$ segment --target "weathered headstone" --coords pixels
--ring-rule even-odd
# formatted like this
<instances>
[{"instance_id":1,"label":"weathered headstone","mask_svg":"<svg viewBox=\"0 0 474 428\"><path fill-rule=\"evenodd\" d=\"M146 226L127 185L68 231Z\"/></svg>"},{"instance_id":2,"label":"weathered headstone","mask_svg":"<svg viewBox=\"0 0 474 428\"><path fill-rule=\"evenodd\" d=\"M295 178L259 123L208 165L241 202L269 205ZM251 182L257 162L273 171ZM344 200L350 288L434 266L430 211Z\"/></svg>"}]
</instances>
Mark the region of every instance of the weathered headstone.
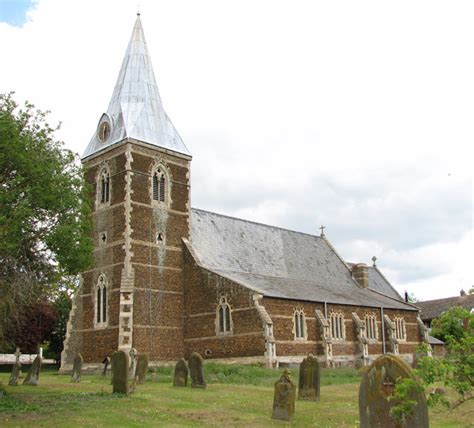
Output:
<instances>
[{"instance_id":1,"label":"weathered headstone","mask_svg":"<svg viewBox=\"0 0 474 428\"><path fill-rule=\"evenodd\" d=\"M16 352L15 353L16 359L14 365L13 365L11 374L8 385L13 386L17 386L18 384L19 378L21 374L21 365L20 360L19 358L21 354L19 348L16 348Z\"/></svg>"},{"instance_id":2,"label":"weathered headstone","mask_svg":"<svg viewBox=\"0 0 474 428\"><path fill-rule=\"evenodd\" d=\"M130 394L129 373L129 354L123 351L119 351L114 353L112 357L112 369L113 389L113 393Z\"/></svg>"},{"instance_id":3,"label":"weathered headstone","mask_svg":"<svg viewBox=\"0 0 474 428\"><path fill-rule=\"evenodd\" d=\"M39 375L41 367L42 361L41 356L37 355L29 371L23 383L25 385L34 385L34 386L38 385Z\"/></svg>"},{"instance_id":4,"label":"weathered headstone","mask_svg":"<svg viewBox=\"0 0 474 428\"><path fill-rule=\"evenodd\" d=\"M409 378L418 381L407 363L394 355L386 354L374 361L363 376L359 391L359 405L360 427L365 428L427 428L429 427L427 406L425 396L422 392L413 393L410 398L416 403L411 413L405 417L403 421L398 421L391 416L390 411L392 407L397 403L389 398L393 395L396 383L400 378Z\"/></svg>"},{"instance_id":5,"label":"weathered headstone","mask_svg":"<svg viewBox=\"0 0 474 428\"><path fill-rule=\"evenodd\" d=\"M319 401L320 397L320 365L317 359L310 353L307 358L304 359L300 365L298 393L298 400Z\"/></svg>"},{"instance_id":6,"label":"weathered headstone","mask_svg":"<svg viewBox=\"0 0 474 428\"><path fill-rule=\"evenodd\" d=\"M135 376L135 380L137 384L144 384L146 380L146 376L148 367L148 356L145 354L140 354L137 358L137 362Z\"/></svg>"},{"instance_id":7,"label":"weathered headstone","mask_svg":"<svg viewBox=\"0 0 474 428\"><path fill-rule=\"evenodd\" d=\"M203 366L203 360L200 354L194 351L190 356L188 363L191 379L191 388L206 388L207 385L204 379Z\"/></svg>"},{"instance_id":8,"label":"weathered headstone","mask_svg":"<svg viewBox=\"0 0 474 428\"><path fill-rule=\"evenodd\" d=\"M130 362L129 361L130 366L129 371L129 378L130 380L134 380L135 379L137 360L137 351L135 348L131 348L129 352Z\"/></svg>"},{"instance_id":9,"label":"weathered headstone","mask_svg":"<svg viewBox=\"0 0 474 428\"><path fill-rule=\"evenodd\" d=\"M296 387L290 377L290 371L286 368L280 379L275 384L272 418L282 420L291 421L294 414L295 405Z\"/></svg>"},{"instance_id":10,"label":"weathered headstone","mask_svg":"<svg viewBox=\"0 0 474 428\"><path fill-rule=\"evenodd\" d=\"M83 358L81 354L77 354L73 362L73 369L71 378L71 382L75 382L77 383L81 381Z\"/></svg>"},{"instance_id":11,"label":"weathered headstone","mask_svg":"<svg viewBox=\"0 0 474 428\"><path fill-rule=\"evenodd\" d=\"M177 363L175 367L174 374L174 380L173 385L176 386L181 386L185 387L187 386L188 378L188 366L185 359L181 358Z\"/></svg>"}]
</instances>

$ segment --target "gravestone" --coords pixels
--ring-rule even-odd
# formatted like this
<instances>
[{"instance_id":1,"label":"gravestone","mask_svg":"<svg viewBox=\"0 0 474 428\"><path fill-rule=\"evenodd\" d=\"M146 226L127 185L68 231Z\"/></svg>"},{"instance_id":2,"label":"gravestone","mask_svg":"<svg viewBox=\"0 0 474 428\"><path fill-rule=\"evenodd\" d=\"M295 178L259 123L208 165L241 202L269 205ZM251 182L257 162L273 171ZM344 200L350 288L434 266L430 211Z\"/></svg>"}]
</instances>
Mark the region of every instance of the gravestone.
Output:
<instances>
[{"instance_id":1,"label":"gravestone","mask_svg":"<svg viewBox=\"0 0 474 428\"><path fill-rule=\"evenodd\" d=\"M113 393L130 394L129 373L129 354L123 351L118 351L113 354L112 359L112 369L113 389Z\"/></svg>"},{"instance_id":2,"label":"gravestone","mask_svg":"<svg viewBox=\"0 0 474 428\"><path fill-rule=\"evenodd\" d=\"M73 362L73 369L71 377L71 382L74 382L79 383L81 380L83 358L81 354L77 354Z\"/></svg>"},{"instance_id":3,"label":"gravestone","mask_svg":"<svg viewBox=\"0 0 474 428\"><path fill-rule=\"evenodd\" d=\"M394 400L389 400L393 394L397 380L401 378L410 378L416 381L417 380L410 367L406 362L394 355L386 354L375 360L364 374L361 383L359 391L359 405L360 427L365 428L429 428L428 411L425 396L423 392L412 393L411 399L416 403L412 413L406 416L404 421L401 422L394 419L390 414L391 408L396 404Z\"/></svg>"},{"instance_id":4,"label":"gravestone","mask_svg":"<svg viewBox=\"0 0 474 428\"><path fill-rule=\"evenodd\" d=\"M298 392L298 400L319 401L320 397L320 365L317 359L310 353L307 358L304 359L300 365Z\"/></svg>"},{"instance_id":5,"label":"gravestone","mask_svg":"<svg viewBox=\"0 0 474 428\"><path fill-rule=\"evenodd\" d=\"M41 367L42 361L41 356L37 355L23 383L25 385L34 385L34 386L38 385L39 375Z\"/></svg>"},{"instance_id":6,"label":"gravestone","mask_svg":"<svg viewBox=\"0 0 474 428\"><path fill-rule=\"evenodd\" d=\"M136 369L137 361L137 352L135 348L131 348L129 352L130 362L129 375L129 379L131 380L135 380Z\"/></svg>"},{"instance_id":7,"label":"gravestone","mask_svg":"<svg viewBox=\"0 0 474 428\"><path fill-rule=\"evenodd\" d=\"M17 386L18 384L19 378L21 374L21 365L20 360L19 358L21 354L19 348L16 348L16 352L15 353L16 359L14 365L13 365L11 374L8 385L13 386Z\"/></svg>"},{"instance_id":8,"label":"gravestone","mask_svg":"<svg viewBox=\"0 0 474 428\"><path fill-rule=\"evenodd\" d=\"M286 368L280 379L275 384L272 418L282 420L291 421L294 414L295 405L296 387L290 377L290 371Z\"/></svg>"},{"instance_id":9,"label":"gravestone","mask_svg":"<svg viewBox=\"0 0 474 428\"><path fill-rule=\"evenodd\" d=\"M188 378L188 366L185 359L181 358L177 363L175 367L174 374L174 380L173 385L176 386L180 386L185 387L187 386Z\"/></svg>"},{"instance_id":10,"label":"gravestone","mask_svg":"<svg viewBox=\"0 0 474 428\"><path fill-rule=\"evenodd\" d=\"M146 376L148 367L148 356L145 354L140 354L137 358L137 363L136 368L135 379L137 384L144 384L146 380Z\"/></svg>"},{"instance_id":11,"label":"gravestone","mask_svg":"<svg viewBox=\"0 0 474 428\"><path fill-rule=\"evenodd\" d=\"M200 354L194 351L190 356L188 363L191 379L191 388L206 388L207 385L204 379L203 366L203 360Z\"/></svg>"}]
</instances>

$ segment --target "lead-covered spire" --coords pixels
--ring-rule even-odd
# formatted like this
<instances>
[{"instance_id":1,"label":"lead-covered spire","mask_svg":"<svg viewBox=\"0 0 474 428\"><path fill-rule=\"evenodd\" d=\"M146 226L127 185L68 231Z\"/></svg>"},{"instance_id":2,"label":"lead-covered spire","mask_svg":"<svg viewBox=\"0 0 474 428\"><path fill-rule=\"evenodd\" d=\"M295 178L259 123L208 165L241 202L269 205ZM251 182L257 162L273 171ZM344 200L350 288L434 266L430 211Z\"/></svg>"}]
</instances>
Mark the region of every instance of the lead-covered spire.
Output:
<instances>
[{"instance_id":1,"label":"lead-covered spire","mask_svg":"<svg viewBox=\"0 0 474 428\"><path fill-rule=\"evenodd\" d=\"M132 34L107 111L99 121L98 127L84 153L83 159L123 140L129 138L184 154L191 155L172 123L164 111L156 82L141 23L139 13L137 17Z\"/></svg>"}]
</instances>

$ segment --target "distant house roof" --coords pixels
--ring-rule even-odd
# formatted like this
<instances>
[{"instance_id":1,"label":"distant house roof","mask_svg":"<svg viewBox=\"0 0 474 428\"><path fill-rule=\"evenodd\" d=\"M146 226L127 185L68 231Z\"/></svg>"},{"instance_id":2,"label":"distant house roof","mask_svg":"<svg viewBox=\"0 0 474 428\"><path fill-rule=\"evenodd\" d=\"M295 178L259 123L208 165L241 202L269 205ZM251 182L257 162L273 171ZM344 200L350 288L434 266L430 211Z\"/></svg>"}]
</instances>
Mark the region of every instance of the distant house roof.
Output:
<instances>
[{"instance_id":1,"label":"distant house roof","mask_svg":"<svg viewBox=\"0 0 474 428\"><path fill-rule=\"evenodd\" d=\"M444 345L444 342L430 335L428 335L428 341L430 345Z\"/></svg>"},{"instance_id":2,"label":"distant house roof","mask_svg":"<svg viewBox=\"0 0 474 428\"><path fill-rule=\"evenodd\" d=\"M433 300L421 302L417 302L416 305L422 310L420 315L422 320L427 321L431 320L439 316L444 312L453 307L460 306L470 311L474 308L474 295L466 295L453 297Z\"/></svg>"},{"instance_id":3,"label":"distant house roof","mask_svg":"<svg viewBox=\"0 0 474 428\"><path fill-rule=\"evenodd\" d=\"M199 264L204 267L259 293L269 297L374 307L380 307L409 310L417 310L417 308L401 301L399 296L392 298L381 293L381 291L361 288L352 278L350 269L337 254L325 238L234 218L196 209L191 209L191 235L190 244ZM373 287L386 287L376 273L372 273L378 285Z\"/></svg>"}]
</instances>

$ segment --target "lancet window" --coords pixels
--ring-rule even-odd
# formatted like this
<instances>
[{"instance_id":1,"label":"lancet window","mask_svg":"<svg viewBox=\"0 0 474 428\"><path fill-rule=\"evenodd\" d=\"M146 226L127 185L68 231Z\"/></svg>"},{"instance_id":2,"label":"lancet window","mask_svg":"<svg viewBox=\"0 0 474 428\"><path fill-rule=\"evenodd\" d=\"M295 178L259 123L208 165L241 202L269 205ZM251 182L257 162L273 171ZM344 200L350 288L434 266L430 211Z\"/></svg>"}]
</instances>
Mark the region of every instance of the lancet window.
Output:
<instances>
[{"instance_id":1,"label":"lancet window","mask_svg":"<svg viewBox=\"0 0 474 428\"><path fill-rule=\"evenodd\" d=\"M160 203L167 203L168 183L168 179L165 171L162 166L158 166L157 168L153 170L152 175L152 197L153 201Z\"/></svg>"},{"instance_id":2,"label":"lancet window","mask_svg":"<svg viewBox=\"0 0 474 428\"><path fill-rule=\"evenodd\" d=\"M405 320L401 317L395 317L394 321L395 325L395 338L399 340L406 340L406 331Z\"/></svg>"},{"instance_id":3,"label":"lancet window","mask_svg":"<svg viewBox=\"0 0 474 428\"><path fill-rule=\"evenodd\" d=\"M98 192L99 200L100 204L108 204L110 200L110 173L107 167L104 167L101 171L99 176L98 185Z\"/></svg>"},{"instance_id":4,"label":"lancet window","mask_svg":"<svg viewBox=\"0 0 474 428\"><path fill-rule=\"evenodd\" d=\"M294 314L294 329L295 339L304 339L305 337L305 332L306 330L304 312L301 310L296 310Z\"/></svg>"},{"instance_id":5,"label":"lancet window","mask_svg":"<svg viewBox=\"0 0 474 428\"><path fill-rule=\"evenodd\" d=\"M218 330L217 328L219 334L228 334L232 332L231 307L227 301L226 297L221 297L217 309L217 324Z\"/></svg>"},{"instance_id":6,"label":"lancet window","mask_svg":"<svg viewBox=\"0 0 474 428\"><path fill-rule=\"evenodd\" d=\"M345 333L344 316L342 312L332 312L330 315L330 323L331 337L334 339L344 339L345 337Z\"/></svg>"},{"instance_id":7,"label":"lancet window","mask_svg":"<svg viewBox=\"0 0 474 428\"><path fill-rule=\"evenodd\" d=\"M107 278L104 274L100 274L98 280L95 293L96 293L96 326L102 326L107 325L108 320L107 299L108 301L107 295L108 296L107 292L108 284Z\"/></svg>"},{"instance_id":8,"label":"lancet window","mask_svg":"<svg viewBox=\"0 0 474 428\"><path fill-rule=\"evenodd\" d=\"M375 314L371 313L370 314L366 314L365 318L366 328L366 335L367 339L370 339L375 340L378 338L377 319Z\"/></svg>"}]
</instances>

